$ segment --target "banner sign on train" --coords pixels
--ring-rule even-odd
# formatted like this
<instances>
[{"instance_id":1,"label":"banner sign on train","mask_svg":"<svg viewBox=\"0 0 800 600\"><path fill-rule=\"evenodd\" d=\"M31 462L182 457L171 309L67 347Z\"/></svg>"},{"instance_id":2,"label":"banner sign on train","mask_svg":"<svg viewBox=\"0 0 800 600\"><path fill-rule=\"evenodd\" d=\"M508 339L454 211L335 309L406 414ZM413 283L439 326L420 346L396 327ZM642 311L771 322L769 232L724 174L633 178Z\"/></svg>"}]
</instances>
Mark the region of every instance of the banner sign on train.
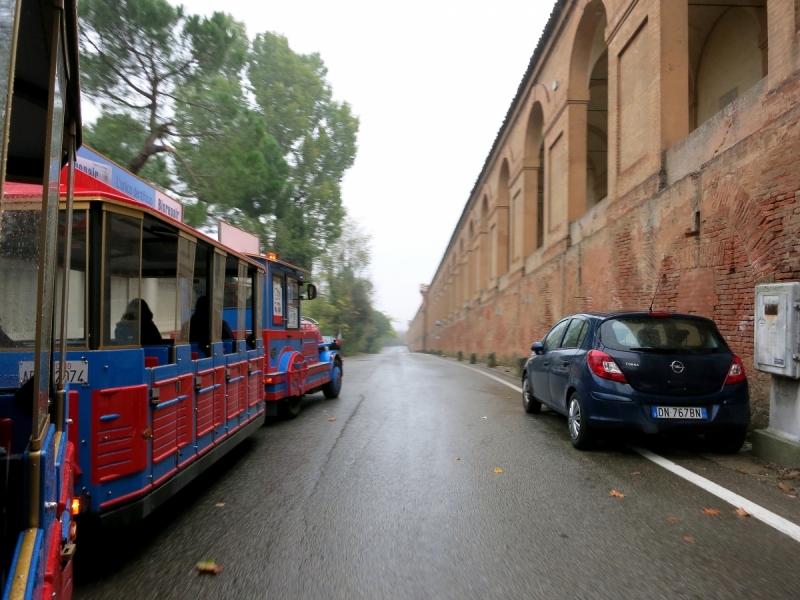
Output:
<instances>
[{"instance_id":1,"label":"banner sign on train","mask_svg":"<svg viewBox=\"0 0 800 600\"><path fill-rule=\"evenodd\" d=\"M84 146L78 149L76 161L76 168L109 185L140 202L178 221L182 221L183 215L183 205L162 193L142 180L124 170L105 157Z\"/></svg>"}]
</instances>

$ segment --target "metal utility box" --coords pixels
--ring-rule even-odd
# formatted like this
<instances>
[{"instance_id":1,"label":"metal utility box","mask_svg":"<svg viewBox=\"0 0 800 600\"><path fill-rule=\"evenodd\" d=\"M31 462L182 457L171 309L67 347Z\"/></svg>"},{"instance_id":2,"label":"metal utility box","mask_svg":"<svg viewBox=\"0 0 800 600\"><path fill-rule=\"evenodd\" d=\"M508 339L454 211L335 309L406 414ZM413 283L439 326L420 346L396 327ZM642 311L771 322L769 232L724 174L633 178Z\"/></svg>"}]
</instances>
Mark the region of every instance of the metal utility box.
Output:
<instances>
[{"instance_id":1,"label":"metal utility box","mask_svg":"<svg viewBox=\"0 0 800 600\"><path fill-rule=\"evenodd\" d=\"M755 369L769 373L795 379L800 378L800 317L800 282L776 284L765 284L756 286L755 303Z\"/></svg>"}]
</instances>

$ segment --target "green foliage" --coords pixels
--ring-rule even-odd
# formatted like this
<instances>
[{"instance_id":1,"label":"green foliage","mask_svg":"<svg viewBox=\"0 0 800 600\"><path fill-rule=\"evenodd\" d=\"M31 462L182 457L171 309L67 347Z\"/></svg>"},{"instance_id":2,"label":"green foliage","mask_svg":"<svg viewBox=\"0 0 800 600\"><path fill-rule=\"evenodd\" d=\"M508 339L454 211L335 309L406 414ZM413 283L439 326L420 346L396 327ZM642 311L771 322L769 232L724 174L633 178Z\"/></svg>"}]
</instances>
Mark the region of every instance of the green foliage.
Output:
<instances>
[{"instance_id":1,"label":"green foliage","mask_svg":"<svg viewBox=\"0 0 800 600\"><path fill-rule=\"evenodd\" d=\"M271 33L256 35L248 63L248 73L256 101L265 117L267 132L274 137L293 166L289 175L292 191L289 197L280 201L275 212L277 223L273 246L278 254L299 265L307 267L340 235L344 212L341 199L341 181L346 170L352 166L355 158L358 121L348 104L333 102L331 89L325 78L327 70L318 54L300 55L291 50L285 37Z\"/></svg>"},{"instance_id":2,"label":"green foliage","mask_svg":"<svg viewBox=\"0 0 800 600\"><path fill-rule=\"evenodd\" d=\"M244 25L220 11L207 18L187 14L182 6L173 6L166 0L82 0L80 4L82 80L85 95L101 107L103 116L85 130L87 143L133 172L184 198L186 222L199 228L220 217L260 236L263 245L287 261L314 270L323 291L319 299L305 305L327 333L336 335L341 327L347 352L378 351L384 338L394 335L389 318L373 309L372 286L366 272L369 262L369 239L354 226L343 228L342 177L354 163L359 122L347 103L334 101L325 66L319 54L295 54L284 36L261 32L250 44Z\"/></svg>"},{"instance_id":3,"label":"green foliage","mask_svg":"<svg viewBox=\"0 0 800 600\"><path fill-rule=\"evenodd\" d=\"M99 104L104 114L87 133L88 143L131 170L186 199L185 219L196 227L222 217L260 236L264 245L288 261L307 268L340 236L344 210L341 197L341 180L355 158L358 121L347 104L333 101L325 65L318 54L300 55L291 50L286 38L268 32L257 35L251 46L244 25L220 11L207 18L187 14L182 6L173 6L165 0L83 0L80 4L83 87L87 96Z\"/></svg>"},{"instance_id":4,"label":"green foliage","mask_svg":"<svg viewBox=\"0 0 800 600\"><path fill-rule=\"evenodd\" d=\"M127 114L110 112L100 116L94 124L84 126L83 131L84 143L121 165L127 165L138 153L148 135L142 124ZM172 184L165 157L160 155L151 158L138 173L140 177L163 188L167 188Z\"/></svg>"},{"instance_id":5,"label":"green foliage","mask_svg":"<svg viewBox=\"0 0 800 600\"><path fill-rule=\"evenodd\" d=\"M372 353L379 352L385 340L396 336L389 317L374 309L372 301L372 284L366 276L366 271L369 265L369 251L370 237L346 219L339 239L331 245L329 252L315 263L314 278L320 288L318 299L303 304L303 313L319 321L322 334L335 336L341 328L343 340L343 352L347 355L365 352Z\"/></svg>"}]
</instances>

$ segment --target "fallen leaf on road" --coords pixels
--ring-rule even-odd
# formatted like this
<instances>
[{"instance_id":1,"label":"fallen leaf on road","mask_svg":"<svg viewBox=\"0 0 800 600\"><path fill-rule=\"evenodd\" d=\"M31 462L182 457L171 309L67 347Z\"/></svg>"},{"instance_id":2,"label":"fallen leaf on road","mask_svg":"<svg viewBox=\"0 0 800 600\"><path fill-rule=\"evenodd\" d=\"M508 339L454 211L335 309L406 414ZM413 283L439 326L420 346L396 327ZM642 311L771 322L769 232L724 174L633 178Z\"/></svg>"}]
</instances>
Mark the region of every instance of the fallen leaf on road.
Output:
<instances>
[{"instance_id":1,"label":"fallen leaf on road","mask_svg":"<svg viewBox=\"0 0 800 600\"><path fill-rule=\"evenodd\" d=\"M721 513L718 509L708 508L703 508L701 513L710 516L717 516Z\"/></svg>"},{"instance_id":2,"label":"fallen leaf on road","mask_svg":"<svg viewBox=\"0 0 800 600\"><path fill-rule=\"evenodd\" d=\"M748 474L748 472L747 470L743 468L738 468L737 471L742 474Z\"/></svg>"},{"instance_id":3,"label":"fallen leaf on road","mask_svg":"<svg viewBox=\"0 0 800 600\"><path fill-rule=\"evenodd\" d=\"M683 536L685 541L690 542L694 542L694 538L690 536Z\"/></svg>"},{"instance_id":4,"label":"fallen leaf on road","mask_svg":"<svg viewBox=\"0 0 800 600\"><path fill-rule=\"evenodd\" d=\"M794 488L785 484L779 483L778 486L781 490L789 492L790 491L794 491Z\"/></svg>"},{"instance_id":5,"label":"fallen leaf on road","mask_svg":"<svg viewBox=\"0 0 800 600\"><path fill-rule=\"evenodd\" d=\"M329 421L336 421L336 417L332 417L327 420Z\"/></svg>"},{"instance_id":6,"label":"fallen leaf on road","mask_svg":"<svg viewBox=\"0 0 800 600\"><path fill-rule=\"evenodd\" d=\"M503 474L504 472L502 468L501 468L498 467L494 469L494 473L499 474Z\"/></svg>"},{"instance_id":7,"label":"fallen leaf on road","mask_svg":"<svg viewBox=\"0 0 800 600\"><path fill-rule=\"evenodd\" d=\"M214 575L218 574L222 570L215 563L213 560L209 560L205 561L197 562L196 567L199 574L210 574Z\"/></svg>"},{"instance_id":8,"label":"fallen leaf on road","mask_svg":"<svg viewBox=\"0 0 800 600\"><path fill-rule=\"evenodd\" d=\"M796 495L793 495L789 494L788 497L790 498L794 498L792 499L796 498Z\"/></svg>"},{"instance_id":9,"label":"fallen leaf on road","mask_svg":"<svg viewBox=\"0 0 800 600\"><path fill-rule=\"evenodd\" d=\"M617 491L615 490L611 490L610 495L610 496L620 498L624 498L625 496L625 494Z\"/></svg>"},{"instance_id":10,"label":"fallen leaf on road","mask_svg":"<svg viewBox=\"0 0 800 600\"><path fill-rule=\"evenodd\" d=\"M679 520L676 517L672 516L668 517L667 516L667 520L671 522L676 522Z\"/></svg>"},{"instance_id":11,"label":"fallen leaf on road","mask_svg":"<svg viewBox=\"0 0 800 600\"><path fill-rule=\"evenodd\" d=\"M457 461L461 460L460 459L460 457L456 457L452 460Z\"/></svg>"},{"instance_id":12,"label":"fallen leaf on road","mask_svg":"<svg viewBox=\"0 0 800 600\"><path fill-rule=\"evenodd\" d=\"M738 516L747 517L751 517L752 515L742 508L738 508L734 511Z\"/></svg>"},{"instance_id":13,"label":"fallen leaf on road","mask_svg":"<svg viewBox=\"0 0 800 600\"><path fill-rule=\"evenodd\" d=\"M225 503L221 502L215 504L216 507L224 507L225 505Z\"/></svg>"},{"instance_id":14,"label":"fallen leaf on road","mask_svg":"<svg viewBox=\"0 0 800 600\"><path fill-rule=\"evenodd\" d=\"M631 475L638 476L636 475L641 475L641 473L637 471L638 472L632 472Z\"/></svg>"}]
</instances>

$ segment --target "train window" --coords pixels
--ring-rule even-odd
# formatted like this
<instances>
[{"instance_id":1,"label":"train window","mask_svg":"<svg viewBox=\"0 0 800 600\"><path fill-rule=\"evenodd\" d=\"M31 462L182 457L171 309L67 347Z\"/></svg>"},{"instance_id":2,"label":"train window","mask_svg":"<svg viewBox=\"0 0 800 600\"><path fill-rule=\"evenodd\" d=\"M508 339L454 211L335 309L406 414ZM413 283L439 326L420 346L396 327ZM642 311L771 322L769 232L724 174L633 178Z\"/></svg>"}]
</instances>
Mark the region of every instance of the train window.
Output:
<instances>
[{"instance_id":1,"label":"train window","mask_svg":"<svg viewBox=\"0 0 800 600\"><path fill-rule=\"evenodd\" d=\"M191 296L192 315L188 322L184 322L181 335L182 339L187 339L193 344L197 344L197 349L207 357L210 353L210 328L209 295L210 291L209 278L211 272L210 265L212 250L210 246L201 242L197 242L194 253L193 274Z\"/></svg>"},{"instance_id":2,"label":"train window","mask_svg":"<svg viewBox=\"0 0 800 600\"><path fill-rule=\"evenodd\" d=\"M215 249L213 259L212 306L211 316L212 330L211 341L215 342L227 339L232 339L232 335L229 327L225 330L222 311L224 307L225 291L226 254L220 251Z\"/></svg>"},{"instance_id":3,"label":"train window","mask_svg":"<svg viewBox=\"0 0 800 600\"><path fill-rule=\"evenodd\" d=\"M250 295L248 298L248 313L251 319L251 328L249 340L251 340L250 345L251 349L257 347L257 340L262 338L263 316L263 274L259 269L249 266L248 276L250 288Z\"/></svg>"},{"instance_id":4,"label":"train window","mask_svg":"<svg viewBox=\"0 0 800 600\"><path fill-rule=\"evenodd\" d=\"M286 316L287 314L286 325L288 329L296 329L300 327L299 310L299 291L298 280L287 276L286 283Z\"/></svg>"},{"instance_id":5,"label":"train window","mask_svg":"<svg viewBox=\"0 0 800 600\"><path fill-rule=\"evenodd\" d=\"M176 337L177 343L190 343L190 319L192 312L193 302L193 284L196 248L196 242L181 236L179 240L178 253L177 296L177 323L181 325Z\"/></svg>"},{"instance_id":6,"label":"train window","mask_svg":"<svg viewBox=\"0 0 800 600\"><path fill-rule=\"evenodd\" d=\"M240 311L240 302L241 296L239 260L234 256L230 255L226 257L225 266L225 287L223 321L223 340L228 339L245 339L244 331L243 311ZM230 337L226 338L226 325L230 332Z\"/></svg>"},{"instance_id":7,"label":"train window","mask_svg":"<svg viewBox=\"0 0 800 600\"><path fill-rule=\"evenodd\" d=\"M74 210L72 224L71 251L67 298L66 325L67 347L83 347L87 346L86 337L86 299L87 277L87 244L88 210ZM56 290L60 290L62 285L64 273L66 218L66 211L62 210L59 214L59 233ZM57 306L55 315L56 321L55 333L57 337L56 346L60 346L61 324L61 307L62 299L61 294L57 292L56 297Z\"/></svg>"},{"instance_id":8,"label":"train window","mask_svg":"<svg viewBox=\"0 0 800 600\"><path fill-rule=\"evenodd\" d=\"M282 275L273 275L272 280L272 325L283 325L284 317L283 286L283 279Z\"/></svg>"},{"instance_id":9,"label":"train window","mask_svg":"<svg viewBox=\"0 0 800 600\"><path fill-rule=\"evenodd\" d=\"M103 341L105 345L118 346L139 346L140 310L141 243L142 239L142 218L113 212L105 212L104 236L103 295Z\"/></svg>"},{"instance_id":10,"label":"train window","mask_svg":"<svg viewBox=\"0 0 800 600\"><path fill-rule=\"evenodd\" d=\"M38 269L41 209L34 209L21 203L17 204L12 200L5 199L0 214L0 348L33 347L36 335L38 284ZM39 206L42 200L38 199Z\"/></svg>"},{"instance_id":11,"label":"train window","mask_svg":"<svg viewBox=\"0 0 800 600\"><path fill-rule=\"evenodd\" d=\"M180 325L178 307L178 259L179 237L177 228L168 225L159 220L145 215L143 222L142 255L142 275L141 286L142 292L141 321L140 325L141 345L157 345L166 344L170 340L180 337Z\"/></svg>"},{"instance_id":12,"label":"train window","mask_svg":"<svg viewBox=\"0 0 800 600\"><path fill-rule=\"evenodd\" d=\"M243 340L247 339L246 322L246 317L245 313L250 293L250 287L247 275L247 264L243 262L239 262L238 267L238 302L237 325L237 332L236 339Z\"/></svg>"}]
</instances>

